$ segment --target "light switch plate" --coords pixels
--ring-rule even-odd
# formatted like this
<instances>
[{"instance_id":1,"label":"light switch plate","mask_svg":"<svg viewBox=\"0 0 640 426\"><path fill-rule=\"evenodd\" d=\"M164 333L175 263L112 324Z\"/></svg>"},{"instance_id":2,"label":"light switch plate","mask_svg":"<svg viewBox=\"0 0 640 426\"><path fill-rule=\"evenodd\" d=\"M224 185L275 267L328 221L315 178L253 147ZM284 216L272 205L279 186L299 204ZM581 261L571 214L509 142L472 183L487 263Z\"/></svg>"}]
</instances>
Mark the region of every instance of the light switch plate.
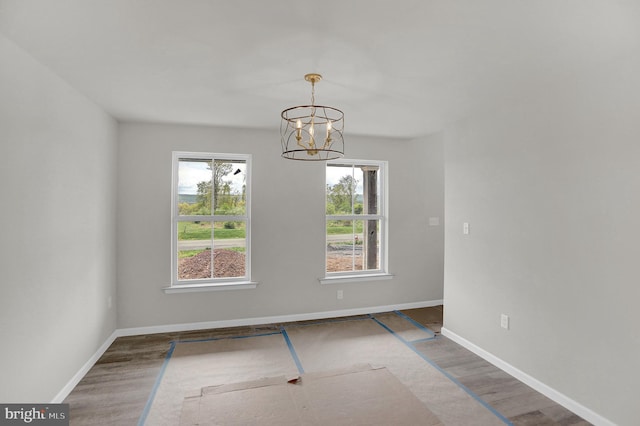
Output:
<instances>
[{"instance_id":1,"label":"light switch plate","mask_svg":"<svg viewBox=\"0 0 640 426\"><path fill-rule=\"evenodd\" d=\"M501 314L501 327L505 329L509 329L509 316L505 314Z\"/></svg>"}]
</instances>

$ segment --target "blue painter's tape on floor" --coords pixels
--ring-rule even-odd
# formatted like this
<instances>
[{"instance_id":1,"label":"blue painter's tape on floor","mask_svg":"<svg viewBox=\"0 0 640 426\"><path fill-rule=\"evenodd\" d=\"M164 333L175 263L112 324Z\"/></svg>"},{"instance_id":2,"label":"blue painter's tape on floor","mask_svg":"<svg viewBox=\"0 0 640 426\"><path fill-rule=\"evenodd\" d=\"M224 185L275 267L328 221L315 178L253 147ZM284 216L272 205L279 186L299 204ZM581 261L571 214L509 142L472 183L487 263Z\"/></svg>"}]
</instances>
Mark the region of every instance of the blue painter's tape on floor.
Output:
<instances>
[{"instance_id":1,"label":"blue painter's tape on floor","mask_svg":"<svg viewBox=\"0 0 640 426\"><path fill-rule=\"evenodd\" d=\"M290 351L292 357L300 374L304 374L304 370L298 356L292 343L284 327L281 327L281 332L285 340Z\"/></svg>"},{"instance_id":2,"label":"blue painter's tape on floor","mask_svg":"<svg viewBox=\"0 0 640 426\"><path fill-rule=\"evenodd\" d=\"M401 312L396 310L394 313L404 319L408 321L418 328L421 329L433 337L435 337L435 333L431 330L425 326L416 321L405 314Z\"/></svg>"},{"instance_id":3,"label":"blue painter's tape on floor","mask_svg":"<svg viewBox=\"0 0 640 426\"><path fill-rule=\"evenodd\" d=\"M143 426L145 423L151 407L159 386L161 382L169 361L172 356L176 346L176 342L171 342L171 345L162 365L153 387L146 404L140 417L138 422L138 426Z\"/></svg>"},{"instance_id":4,"label":"blue painter's tape on floor","mask_svg":"<svg viewBox=\"0 0 640 426\"><path fill-rule=\"evenodd\" d=\"M413 340L407 343L409 343L414 344L419 343L431 341L436 340L436 336L432 336L434 337L431 337L420 339Z\"/></svg>"}]
</instances>

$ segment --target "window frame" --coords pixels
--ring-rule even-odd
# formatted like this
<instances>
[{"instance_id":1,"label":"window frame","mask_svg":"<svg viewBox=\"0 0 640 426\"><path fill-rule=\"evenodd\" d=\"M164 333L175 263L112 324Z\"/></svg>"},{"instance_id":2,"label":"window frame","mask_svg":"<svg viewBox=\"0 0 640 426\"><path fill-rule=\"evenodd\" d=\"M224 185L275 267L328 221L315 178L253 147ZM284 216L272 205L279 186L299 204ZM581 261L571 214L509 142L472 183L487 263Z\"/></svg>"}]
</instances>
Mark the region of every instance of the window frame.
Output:
<instances>
[{"instance_id":1,"label":"window frame","mask_svg":"<svg viewBox=\"0 0 640 426\"><path fill-rule=\"evenodd\" d=\"M172 158L171 220L171 274L170 287L163 289L168 293L195 290L209 290L255 288L257 283L251 281L251 198L252 193L251 186L251 164L252 158L250 154L198 152L172 151ZM181 280L178 277L178 222L205 221L213 223L223 221L243 221L245 225L245 273L244 277L205 278L201 279ZM179 215L178 204L179 164L181 160L190 160L188 159L212 161L212 165L216 161L243 161L246 165L245 200L245 210L244 215L218 215L212 210L210 215ZM215 248L212 225L212 251Z\"/></svg>"},{"instance_id":2,"label":"window frame","mask_svg":"<svg viewBox=\"0 0 640 426\"><path fill-rule=\"evenodd\" d=\"M325 241L325 254L324 277L319 280L324 284L351 281L367 281L383 279L389 279L393 277L388 271L388 162L382 160L342 159L329 160L325 166L325 201L324 205L325 211L325 223L324 227ZM353 221L360 220L364 221L371 220L376 220L380 222L379 237L379 265L378 269L329 272L327 270L327 249L328 245L327 232L327 223L332 220L348 220ZM361 166L378 166L378 191L377 196L379 204L377 214L346 214L331 215L327 214L327 170L330 165L349 166L354 168Z\"/></svg>"}]
</instances>

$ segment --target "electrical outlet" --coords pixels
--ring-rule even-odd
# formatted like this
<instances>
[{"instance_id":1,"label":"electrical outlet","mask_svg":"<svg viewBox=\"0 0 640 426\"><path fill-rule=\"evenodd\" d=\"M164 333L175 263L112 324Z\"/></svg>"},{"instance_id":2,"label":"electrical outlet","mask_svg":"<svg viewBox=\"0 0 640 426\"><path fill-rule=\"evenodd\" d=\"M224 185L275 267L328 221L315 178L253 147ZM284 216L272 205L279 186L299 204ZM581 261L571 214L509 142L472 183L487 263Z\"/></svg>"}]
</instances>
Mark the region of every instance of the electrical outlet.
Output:
<instances>
[{"instance_id":1,"label":"electrical outlet","mask_svg":"<svg viewBox=\"0 0 640 426\"><path fill-rule=\"evenodd\" d=\"M509 329L509 316L505 314L501 314L501 320L500 324L502 328L507 329Z\"/></svg>"},{"instance_id":2,"label":"electrical outlet","mask_svg":"<svg viewBox=\"0 0 640 426\"><path fill-rule=\"evenodd\" d=\"M468 222L464 222L466 223L463 223L463 233L464 235L468 235L470 232L470 226Z\"/></svg>"},{"instance_id":3,"label":"electrical outlet","mask_svg":"<svg viewBox=\"0 0 640 426\"><path fill-rule=\"evenodd\" d=\"M337 290L337 298L338 300L342 300L343 298L343 290Z\"/></svg>"}]
</instances>

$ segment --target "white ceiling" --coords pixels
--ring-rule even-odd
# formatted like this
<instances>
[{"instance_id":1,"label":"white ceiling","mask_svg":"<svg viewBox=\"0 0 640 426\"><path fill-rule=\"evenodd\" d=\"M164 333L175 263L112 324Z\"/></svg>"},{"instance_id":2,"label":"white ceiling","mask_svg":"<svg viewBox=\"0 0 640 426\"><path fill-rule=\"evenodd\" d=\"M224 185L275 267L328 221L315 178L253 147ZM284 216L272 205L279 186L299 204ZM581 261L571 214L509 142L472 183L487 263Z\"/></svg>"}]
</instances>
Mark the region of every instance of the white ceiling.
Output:
<instances>
[{"instance_id":1,"label":"white ceiling","mask_svg":"<svg viewBox=\"0 0 640 426\"><path fill-rule=\"evenodd\" d=\"M345 133L410 137L439 131L443 125L479 108L488 108L505 100L524 99L551 80L567 78L600 63L637 52L640 36L640 15L637 1L605 0L139 0L0 0L0 32L118 119L278 129L281 109L310 101L310 85L302 79L305 73L320 72L325 78L316 86L316 103L337 107L345 111Z\"/></svg>"}]
</instances>

